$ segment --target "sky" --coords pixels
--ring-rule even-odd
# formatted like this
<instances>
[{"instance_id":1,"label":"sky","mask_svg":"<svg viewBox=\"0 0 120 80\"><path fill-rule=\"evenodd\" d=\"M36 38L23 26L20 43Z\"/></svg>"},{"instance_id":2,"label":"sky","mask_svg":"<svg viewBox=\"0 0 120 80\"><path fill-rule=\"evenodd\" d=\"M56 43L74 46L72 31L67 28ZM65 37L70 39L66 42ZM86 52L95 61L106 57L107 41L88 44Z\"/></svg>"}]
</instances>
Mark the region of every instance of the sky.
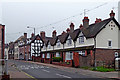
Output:
<instances>
[{"instance_id":1,"label":"sky","mask_svg":"<svg viewBox=\"0 0 120 80\"><path fill-rule=\"evenodd\" d=\"M73 22L75 25L75 30L77 27L78 29L80 24L83 24L82 19L83 19L85 15L86 17L87 15L90 20L90 24L95 22L96 18L100 18L103 20L107 18L109 18L109 14L112 9L114 10L116 20L118 17L118 1L120 0L91 0L93 1L85 0L1 0L0 5L0 23L6 25L5 36L6 36L5 41L7 43L11 42L9 41L14 41L22 35L24 34L24 32L28 33L28 37L30 37L32 32L33 32L33 28L29 28L28 30L27 26L34 27L35 29L36 34L40 34L40 31L45 31L47 36L51 37L52 35L52 31L55 30L57 31L57 35L59 35L68 28L69 28L70 23Z\"/></svg>"}]
</instances>

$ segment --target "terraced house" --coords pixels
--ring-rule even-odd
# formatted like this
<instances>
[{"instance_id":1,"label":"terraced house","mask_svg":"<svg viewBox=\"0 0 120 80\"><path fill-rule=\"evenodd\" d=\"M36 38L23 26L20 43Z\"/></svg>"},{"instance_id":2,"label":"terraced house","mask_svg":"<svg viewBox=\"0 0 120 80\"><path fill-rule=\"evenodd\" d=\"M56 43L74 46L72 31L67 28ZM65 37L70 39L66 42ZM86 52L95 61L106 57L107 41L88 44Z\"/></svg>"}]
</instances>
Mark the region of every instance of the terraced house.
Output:
<instances>
[{"instance_id":1,"label":"terraced house","mask_svg":"<svg viewBox=\"0 0 120 80\"><path fill-rule=\"evenodd\" d=\"M98 66L103 66L112 67L114 66L115 56L119 56L120 50L120 26L119 24L114 17L115 15L116 14L112 11L111 10L110 17L110 18L104 20L98 19L96 17L96 19L95 23L91 24L89 24L89 20L88 17L84 17L83 22L83 26L81 23L80 27L77 28L79 29L74 29L74 24L72 23L70 24L70 28L67 29L66 32L64 30L62 34L57 36L57 34L56 30L52 32L52 37L46 37L45 32L43 31L39 34L41 34L41 37L44 43L44 45L42 49L40 54L39 59L40 62L56 64L66 66L76 66L74 67L83 66L94 66L95 64ZM61 57L61 60L59 60L60 62L54 60L55 57Z\"/></svg>"},{"instance_id":2,"label":"terraced house","mask_svg":"<svg viewBox=\"0 0 120 80\"><path fill-rule=\"evenodd\" d=\"M71 23L69 28L67 28L65 32L64 30L61 35L57 35L57 33L55 29L52 33L52 37L48 37L46 36L44 31L41 31L39 35L34 36L32 33L30 38L27 38L27 34L25 32L24 37L24 38L19 41L19 59L26 59L24 60L32 59L32 60L41 62L46 63L54 64L64 66L72 66L76 67L91 66L95 66L93 65L99 66L114 67L115 62L115 58L119 56L120 54L120 26L119 24L114 17L115 15L115 14L112 10L109 18L104 20L98 19L96 17L96 21L92 24L89 24L89 19L88 17L84 17L83 22L77 29L74 29L74 23Z\"/></svg>"}]
</instances>

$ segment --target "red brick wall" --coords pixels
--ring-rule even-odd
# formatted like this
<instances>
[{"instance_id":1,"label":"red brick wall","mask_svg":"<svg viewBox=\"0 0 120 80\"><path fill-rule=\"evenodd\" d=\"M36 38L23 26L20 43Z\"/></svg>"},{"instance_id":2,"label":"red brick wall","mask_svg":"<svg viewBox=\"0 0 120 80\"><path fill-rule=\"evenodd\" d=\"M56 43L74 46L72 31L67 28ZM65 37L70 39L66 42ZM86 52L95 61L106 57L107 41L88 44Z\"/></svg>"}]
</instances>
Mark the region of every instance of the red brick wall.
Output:
<instances>
[{"instance_id":1,"label":"red brick wall","mask_svg":"<svg viewBox=\"0 0 120 80\"><path fill-rule=\"evenodd\" d=\"M115 55L114 54L115 52L119 52L120 54L120 50L110 49L96 49L95 57L96 59L97 66L104 66L105 65L107 67L112 67L114 64Z\"/></svg>"},{"instance_id":2,"label":"red brick wall","mask_svg":"<svg viewBox=\"0 0 120 80\"><path fill-rule=\"evenodd\" d=\"M5 46L4 48L5 44L4 41L5 43L5 25L0 25L0 42L1 40L0 47L0 59L3 59L4 57L4 50ZM2 40L2 28L3 30L3 45L2 43L3 47L1 46ZM3 53L2 55L1 50ZM1 49L2 47L2 50Z\"/></svg>"}]
</instances>

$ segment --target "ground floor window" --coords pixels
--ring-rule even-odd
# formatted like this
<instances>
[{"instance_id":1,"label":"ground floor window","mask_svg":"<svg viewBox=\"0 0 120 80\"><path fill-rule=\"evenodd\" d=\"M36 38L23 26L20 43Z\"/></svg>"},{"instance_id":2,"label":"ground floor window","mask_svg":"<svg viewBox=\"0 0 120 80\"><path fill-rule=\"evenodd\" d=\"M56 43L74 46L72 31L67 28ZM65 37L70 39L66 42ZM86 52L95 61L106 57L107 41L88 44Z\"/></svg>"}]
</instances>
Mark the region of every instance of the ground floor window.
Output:
<instances>
[{"instance_id":1,"label":"ground floor window","mask_svg":"<svg viewBox=\"0 0 120 80\"><path fill-rule=\"evenodd\" d=\"M79 54L83 56L85 56L85 50L81 51L79 51Z\"/></svg>"},{"instance_id":2,"label":"ground floor window","mask_svg":"<svg viewBox=\"0 0 120 80\"><path fill-rule=\"evenodd\" d=\"M42 54L42 58L45 58L45 54Z\"/></svg>"},{"instance_id":3,"label":"ground floor window","mask_svg":"<svg viewBox=\"0 0 120 80\"><path fill-rule=\"evenodd\" d=\"M50 58L50 53L47 53L47 58Z\"/></svg>"},{"instance_id":4,"label":"ground floor window","mask_svg":"<svg viewBox=\"0 0 120 80\"><path fill-rule=\"evenodd\" d=\"M73 60L73 53L71 52L66 52L66 60Z\"/></svg>"},{"instance_id":5,"label":"ground floor window","mask_svg":"<svg viewBox=\"0 0 120 80\"><path fill-rule=\"evenodd\" d=\"M60 53L58 52L56 52L56 57L60 57Z\"/></svg>"}]
</instances>

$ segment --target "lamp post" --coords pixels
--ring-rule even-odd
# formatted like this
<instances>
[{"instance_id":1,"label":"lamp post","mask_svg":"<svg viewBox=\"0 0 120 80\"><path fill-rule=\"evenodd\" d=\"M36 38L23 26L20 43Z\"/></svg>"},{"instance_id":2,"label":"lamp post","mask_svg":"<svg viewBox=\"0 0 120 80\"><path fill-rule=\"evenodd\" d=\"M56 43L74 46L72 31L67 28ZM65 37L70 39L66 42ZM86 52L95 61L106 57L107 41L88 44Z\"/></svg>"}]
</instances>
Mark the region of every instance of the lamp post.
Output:
<instances>
[{"instance_id":1,"label":"lamp post","mask_svg":"<svg viewBox=\"0 0 120 80\"><path fill-rule=\"evenodd\" d=\"M30 28L34 29L34 37L35 35L35 27L26 26L28 27L26 28Z\"/></svg>"}]
</instances>

